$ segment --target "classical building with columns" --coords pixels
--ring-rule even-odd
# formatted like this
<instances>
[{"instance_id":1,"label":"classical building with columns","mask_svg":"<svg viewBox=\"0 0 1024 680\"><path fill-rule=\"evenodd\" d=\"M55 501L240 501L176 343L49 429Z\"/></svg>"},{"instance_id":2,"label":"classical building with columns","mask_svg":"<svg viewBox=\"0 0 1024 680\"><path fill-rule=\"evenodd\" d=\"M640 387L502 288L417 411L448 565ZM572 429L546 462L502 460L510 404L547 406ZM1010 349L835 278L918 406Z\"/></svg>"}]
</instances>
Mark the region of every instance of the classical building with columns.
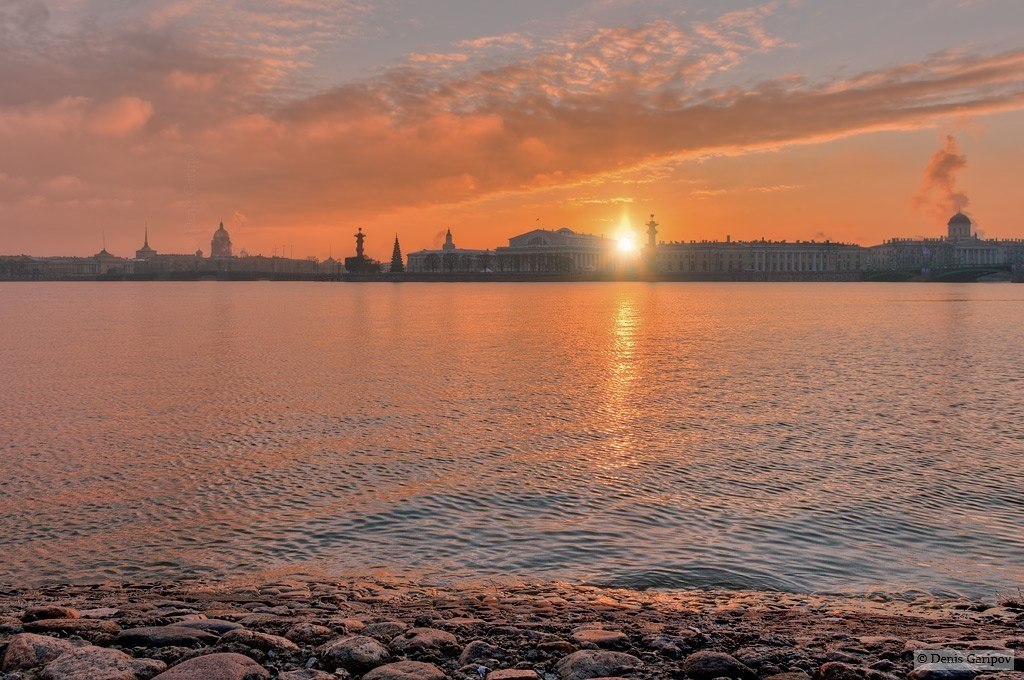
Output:
<instances>
[{"instance_id":1,"label":"classical building with columns","mask_svg":"<svg viewBox=\"0 0 1024 680\"><path fill-rule=\"evenodd\" d=\"M734 278L738 277L786 279L832 279L853 278L864 269L867 259L867 250L859 245L826 241L734 241L728 236L725 241L698 241L662 243L657 248L657 271L669 277L692 278Z\"/></svg>"},{"instance_id":2,"label":"classical building with columns","mask_svg":"<svg viewBox=\"0 0 1024 680\"><path fill-rule=\"evenodd\" d=\"M567 228L561 228L556 230L536 229L510 238L508 246L498 247L495 251L495 272L601 272L612 271L616 265L616 241L606 237L580 233Z\"/></svg>"},{"instance_id":3,"label":"classical building with columns","mask_svg":"<svg viewBox=\"0 0 1024 680\"><path fill-rule=\"evenodd\" d=\"M921 273L946 270L992 266L1003 267L1024 264L1024 239L983 239L978 236L969 217L959 211L947 222L947 233L944 237L928 238L893 238L870 248L869 269L877 271L895 271Z\"/></svg>"}]
</instances>

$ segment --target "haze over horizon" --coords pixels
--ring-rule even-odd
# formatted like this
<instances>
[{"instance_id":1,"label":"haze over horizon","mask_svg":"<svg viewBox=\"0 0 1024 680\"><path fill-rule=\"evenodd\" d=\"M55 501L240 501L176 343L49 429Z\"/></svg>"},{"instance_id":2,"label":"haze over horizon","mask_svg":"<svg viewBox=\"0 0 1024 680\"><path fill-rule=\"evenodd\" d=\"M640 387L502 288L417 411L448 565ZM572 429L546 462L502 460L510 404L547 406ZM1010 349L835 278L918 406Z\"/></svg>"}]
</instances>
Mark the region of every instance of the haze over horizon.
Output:
<instances>
[{"instance_id":1,"label":"haze over horizon","mask_svg":"<svg viewBox=\"0 0 1024 680\"><path fill-rule=\"evenodd\" d=\"M537 225L613 235L625 216L638 226L654 211L664 239L826 239L872 244L893 236L941 235L947 217L961 205L986 237L1024 236L1016 179L1024 144L1024 5L1013 0L931 0L927 2L737 1L588 0L499 2L384 0L228 0L215 6L197 1L5 0L0 9L0 254L93 254L105 232L108 250L125 256L140 246L145 223L158 252L207 251L216 222L224 220L238 249L269 254L284 244L298 257L348 254L357 225L368 233L368 254L386 260L397 232L405 252L436 246L450 226L460 247L492 247Z\"/></svg>"}]
</instances>

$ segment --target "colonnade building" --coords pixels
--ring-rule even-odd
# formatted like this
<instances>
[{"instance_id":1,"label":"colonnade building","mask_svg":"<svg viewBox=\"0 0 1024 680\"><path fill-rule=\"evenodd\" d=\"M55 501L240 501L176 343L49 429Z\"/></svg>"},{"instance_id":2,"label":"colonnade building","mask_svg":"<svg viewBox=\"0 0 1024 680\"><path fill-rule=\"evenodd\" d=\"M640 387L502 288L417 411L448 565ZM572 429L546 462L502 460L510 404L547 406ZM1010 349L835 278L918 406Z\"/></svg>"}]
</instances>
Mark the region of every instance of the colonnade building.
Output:
<instances>
[{"instance_id":1,"label":"colonnade building","mask_svg":"<svg viewBox=\"0 0 1024 680\"><path fill-rule=\"evenodd\" d=\"M601 272L612 271L618 263L616 256L616 241L607 237L581 233L565 228L555 230L535 229L509 239L509 245L495 248L495 270L505 272Z\"/></svg>"},{"instance_id":2,"label":"colonnade building","mask_svg":"<svg viewBox=\"0 0 1024 680\"><path fill-rule=\"evenodd\" d=\"M863 271L867 258L868 250L858 245L826 241L734 241L727 237L726 241L701 241L662 243L657 248L657 271L670 276L731 275L745 274L758 275L778 275L782 278L791 275L805 278L826 277L835 278Z\"/></svg>"}]
</instances>

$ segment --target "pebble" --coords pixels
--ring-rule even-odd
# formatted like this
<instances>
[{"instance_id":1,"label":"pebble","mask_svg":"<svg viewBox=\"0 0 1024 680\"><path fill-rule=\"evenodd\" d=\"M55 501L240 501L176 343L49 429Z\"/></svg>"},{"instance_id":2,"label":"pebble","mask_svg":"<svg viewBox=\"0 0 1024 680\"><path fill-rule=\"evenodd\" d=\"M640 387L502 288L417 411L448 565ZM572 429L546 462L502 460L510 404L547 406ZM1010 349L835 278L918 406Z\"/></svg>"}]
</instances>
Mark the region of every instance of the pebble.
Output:
<instances>
[{"instance_id":1,"label":"pebble","mask_svg":"<svg viewBox=\"0 0 1024 680\"><path fill-rule=\"evenodd\" d=\"M7 647L0 670L11 671L36 668L53 660L61 655L74 649L75 645L66 640L30 633L22 633L12 638Z\"/></svg>"},{"instance_id":2,"label":"pebble","mask_svg":"<svg viewBox=\"0 0 1024 680\"><path fill-rule=\"evenodd\" d=\"M107 634L112 635L117 633L122 629L116 623L104 620L95 620L76 618L63 618L59 619L42 619L25 623L23 627L26 632L43 633L53 633L78 634L83 636L99 634Z\"/></svg>"},{"instance_id":3,"label":"pebble","mask_svg":"<svg viewBox=\"0 0 1024 680\"><path fill-rule=\"evenodd\" d=\"M689 655L684 662L684 669L688 677L694 680L714 680L718 678L729 678L733 680L756 680L757 674L750 668L729 654L707 650L703 650Z\"/></svg>"},{"instance_id":4,"label":"pebble","mask_svg":"<svg viewBox=\"0 0 1024 680\"><path fill-rule=\"evenodd\" d=\"M972 680L979 672L973 667L966 664L947 664L932 663L928 664L923 664L917 667L908 674L909 680Z\"/></svg>"},{"instance_id":5,"label":"pebble","mask_svg":"<svg viewBox=\"0 0 1024 680\"><path fill-rule=\"evenodd\" d=\"M230 621L218 619L198 619L200 620L184 621L175 623L175 626L195 629L212 633L218 635L222 635L232 630L236 630L244 628L242 625Z\"/></svg>"},{"instance_id":6,"label":"pebble","mask_svg":"<svg viewBox=\"0 0 1024 680\"><path fill-rule=\"evenodd\" d=\"M558 662L557 670L562 680L590 680L596 678L609 677L638 670L643 667L643 663L639 658L625 653L608 651L582 650L569 655Z\"/></svg>"},{"instance_id":7,"label":"pebble","mask_svg":"<svg viewBox=\"0 0 1024 680\"><path fill-rule=\"evenodd\" d=\"M325 626L311 623L300 623L290 627L283 637L297 644L311 646L315 646L326 642L337 637L335 631Z\"/></svg>"},{"instance_id":8,"label":"pebble","mask_svg":"<svg viewBox=\"0 0 1024 680\"><path fill-rule=\"evenodd\" d=\"M388 642L409 629L408 625L400 621L385 621L374 623L366 624L363 630L361 631L363 635L373 637L383 642Z\"/></svg>"},{"instance_id":9,"label":"pebble","mask_svg":"<svg viewBox=\"0 0 1024 680\"><path fill-rule=\"evenodd\" d=\"M413 661L402 661L378 667L363 676L362 680L445 680L446 676L442 670L435 665Z\"/></svg>"},{"instance_id":10,"label":"pebble","mask_svg":"<svg viewBox=\"0 0 1024 680\"><path fill-rule=\"evenodd\" d=\"M278 654L289 654L300 651L298 645L284 637L243 629L235 629L227 632L221 637L219 643L224 644L234 643L265 652L274 652Z\"/></svg>"},{"instance_id":11,"label":"pebble","mask_svg":"<svg viewBox=\"0 0 1024 680\"><path fill-rule=\"evenodd\" d=\"M459 653L461 648L456 637L449 632L430 628L412 628L393 639L389 645L391 649L400 654L422 654L435 651L447 655L454 655Z\"/></svg>"},{"instance_id":12,"label":"pebble","mask_svg":"<svg viewBox=\"0 0 1024 680\"><path fill-rule=\"evenodd\" d=\"M115 649L92 646L85 646L66 652L44 666L40 676L42 680L136 680L136 675L132 657Z\"/></svg>"},{"instance_id":13,"label":"pebble","mask_svg":"<svg viewBox=\"0 0 1024 680\"><path fill-rule=\"evenodd\" d=\"M51 606L41 606L29 608L22 617L22 622L29 622L46 619L76 619L80 617L80 613L73 608L49 605Z\"/></svg>"},{"instance_id":14,"label":"pebble","mask_svg":"<svg viewBox=\"0 0 1024 680\"><path fill-rule=\"evenodd\" d=\"M623 646L628 639L626 635L620 631L607 630L596 628L583 628L572 631L571 637L574 641L582 645L591 645L602 648L614 648Z\"/></svg>"},{"instance_id":15,"label":"pebble","mask_svg":"<svg viewBox=\"0 0 1024 680\"><path fill-rule=\"evenodd\" d=\"M269 672L253 660L243 655L234 653L217 653L197 657L183 662L156 676L153 680L269 680L270 676Z\"/></svg>"},{"instance_id":16,"label":"pebble","mask_svg":"<svg viewBox=\"0 0 1024 680\"><path fill-rule=\"evenodd\" d=\"M114 639L114 644L125 648L138 647L165 647L176 646L189 647L212 644L218 641L218 636L212 633L194 628L181 626L160 626L158 627L146 627L126 629L118 632Z\"/></svg>"},{"instance_id":17,"label":"pebble","mask_svg":"<svg viewBox=\"0 0 1024 680\"><path fill-rule=\"evenodd\" d=\"M333 675L323 671L312 669L302 669L304 670L287 671L278 675L277 680L345 680L351 677L346 671L337 671Z\"/></svg>"},{"instance_id":18,"label":"pebble","mask_svg":"<svg viewBox=\"0 0 1024 680\"><path fill-rule=\"evenodd\" d=\"M376 667L387 663L391 658L391 653L386 647L376 640L367 636L348 636L324 644L316 649L316 654L321 663L330 670L341 668L354 673L364 673Z\"/></svg>"}]
</instances>

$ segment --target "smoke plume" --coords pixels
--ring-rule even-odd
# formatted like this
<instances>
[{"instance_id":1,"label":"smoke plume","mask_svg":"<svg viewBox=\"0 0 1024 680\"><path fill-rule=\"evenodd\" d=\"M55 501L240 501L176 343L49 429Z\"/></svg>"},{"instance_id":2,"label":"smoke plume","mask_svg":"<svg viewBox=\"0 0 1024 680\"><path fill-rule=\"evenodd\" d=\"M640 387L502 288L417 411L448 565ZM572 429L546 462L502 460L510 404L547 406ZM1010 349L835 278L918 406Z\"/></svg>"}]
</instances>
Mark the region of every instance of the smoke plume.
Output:
<instances>
[{"instance_id":1,"label":"smoke plume","mask_svg":"<svg viewBox=\"0 0 1024 680\"><path fill-rule=\"evenodd\" d=\"M921 185L913 200L914 209L923 209L940 218L948 217L952 213L969 205L969 197L957 185L957 174L967 167L967 157L961 153L955 137L947 134L944 146L933 154L926 165Z\"/></svg>"}]
</instances>

